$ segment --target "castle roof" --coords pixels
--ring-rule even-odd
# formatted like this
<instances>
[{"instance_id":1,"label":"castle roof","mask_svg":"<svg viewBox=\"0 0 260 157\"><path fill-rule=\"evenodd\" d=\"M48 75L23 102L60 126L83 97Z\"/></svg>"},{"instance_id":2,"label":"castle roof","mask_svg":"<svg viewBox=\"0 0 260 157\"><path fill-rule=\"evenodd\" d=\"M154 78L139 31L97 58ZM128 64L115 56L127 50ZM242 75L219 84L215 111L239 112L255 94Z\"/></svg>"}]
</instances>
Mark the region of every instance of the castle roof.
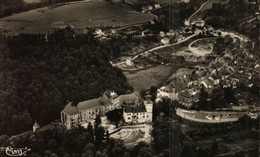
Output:
<instances>
[{"instance_id":1,"label":"castle roof","mask_svg":"<svg viewBox=\"0 0 260 157\"><path fill-rule=\"evenodd\" d=\"M72 102L69 102L65 107L62 112L72 115L79 113L78 112L78 111L76 107L72 105Z\"/></svg>"},{"instance_id":2,"label":"castle roof","mask_svg":"<svg viewBox=\"0 0 260 157\"><path fill-rule=\"evenodd\" d=\"M89 109L99 107L101 105L100 100L101 99L94 98L96 99L92 99L84 101L83 101L77 104L77 109L80 111Z\"/></svg>"},{"instance_id":3,"label":"castle roof","mask_svg":"<svg viewBox=\"0 0 260 157\"><path fill-rule=\"evenodd\" d=\"M120 102L120 103L127 102L127 103L130 102L135 102L135 100L141 97L139 93L140 92L135 91L137 92L134 92L130 94L121 95L119 96Z\"/></svg>"},{"instance_id":4,"label":"castle roof","mask_svg":"<svg viewBox=\"0 0 260 157\"><path fill-rule=\"evenodd\" d=\"M146 112L146 110L144 104L142 103L143 104L135 105L127 105L125 108L125 112L128 113L133 113Z\"/></svg>"}]
</instances>

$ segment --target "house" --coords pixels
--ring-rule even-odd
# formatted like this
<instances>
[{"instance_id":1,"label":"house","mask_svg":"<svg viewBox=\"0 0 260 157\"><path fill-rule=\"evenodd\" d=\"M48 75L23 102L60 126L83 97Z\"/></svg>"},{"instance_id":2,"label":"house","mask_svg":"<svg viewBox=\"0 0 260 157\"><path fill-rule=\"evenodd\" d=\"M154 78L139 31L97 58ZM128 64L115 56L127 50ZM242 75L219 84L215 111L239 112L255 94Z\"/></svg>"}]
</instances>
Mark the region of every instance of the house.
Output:
<instances>
[{"instance_id":1,"label":"house","mask_svg":"<svg viewBox=\"0 0 260 157\"><path fill-rule=\"evenodd\" d=\"M201 19L199 19L193 22L193 24L197 27L204 27L205 25L205 21Z\"/></svg>"},{"instance_id":2,"label":"house","mask_svg":"<svg viewBox=\"0 0 260 157\"><path fill-rule=\"evenodd\" d=\"M164 36L165 38L165 33L162 31L160 31L159 36L163 38Z\"/></svg>"},{"instance_id":3,"label":"house","mask_svg":"<svg viewBox=\"0 0 260 157\"><path fill-rule=\"evenodd\" d=\"M168 36L174 36L175 34L175 32L171 29L172 30L168 30L170 31L165 34Z\"/></svg>"},{"instance_id":4,"label":"house","mask_svg":"<svg viewBox=\"0 0 260 157\"><path fill-rule=\"evenodd\" d=\"M157 9L161 7L160 4L156 3L155 5L154 3L154 8Z\"/></svg>"},{"instance_id":5,"label":"house","mask_svg":"<svg viewBox=\"0 0 260 157\"><path fill-rule=\"evenodd\" d=\"M133 59L127 59L126 62L126 66L129 67L133 67L134 65L133 61L131 60Z\"/></svg>"},{"instance_id":6,"label":"house","mask_svg":"<svg viewBox=\"0 0 260 157\"><path fill-rule=\"evenodd\" d=\"M162 98L168 98L172 100L177 100L178 98L178 93L176 93L175 86L172 84L170 84L166 86L163 86L157 90L157 96L156 100L157 102L161 101Z\"/></svg>"},{"instance_id":7,"label":"house","mask_svg":"<svg viewBox=\"0 0 260 157\"><path fill-rule=\"evenodd\" d=\"M135 101L134 103L130 103L125 106L123 112L123 118L125 123L130 124L136 124L147 123L151 123L152 121L153 101L152 103L151 98L150 100L151 96L147 96L145 101L140 100L142 98L138 98L139 100L140 101Z\"/></svg>"},{"instance_id":8,"label":"house","mask_svg":"<svg viewBox=\"0 0 260 157\"><path fill-rule=\"evenodd\" d=\"M189 26L190 24L189 20L187 19L185 19L184 24L185 26Z\"/></svg>"},{"instance_id":9,"label":"house","mask_svg":"<svg viewBox=\"0 0 260 157\"><path fill-rule=\"evenodd\" d=\"M67 127L69 129L80 124L84 122L87 122L96 118L97 115L104 115L109 111L120 108L121 107L119 97L115 92L105 92L98 98L93 99L80 102L76 104L71 103L70 101L61 112L61 123Z\"/></svg>"},{"instance_id":10,"label":"house","mask_svg":"<svg viewBox=\"0 0 260 157\"><path fill-rule=\"evenodd\" d=\"M209 79L206 79L202 81L201 84L207 89L211 89L212 88L214 83L213 82L213 81Z\"/></svg>"},{"instance_id":11,"label":"house","mask_svg":"<svg viewBox=\"0 0 260 157\"><path fill-rule=\"evenodd\" d=\"M169 44L169 38L163 38L162 40L161 38L161 43L165 45Z\"/></svg>"},{"instance_id":12,"label":"house","mask_svg":"<svg viewBox=\"0 0 260 157\"><path fill-rule=\"evenodd\" d=\"M191 91L186 91L188 90L184 91L183 91L179 93L178 98L178 99L180 103L181 104L187 107L187 108L191 108L194 105L199 101L199 92Z\"/></svg>"}]
</instances>

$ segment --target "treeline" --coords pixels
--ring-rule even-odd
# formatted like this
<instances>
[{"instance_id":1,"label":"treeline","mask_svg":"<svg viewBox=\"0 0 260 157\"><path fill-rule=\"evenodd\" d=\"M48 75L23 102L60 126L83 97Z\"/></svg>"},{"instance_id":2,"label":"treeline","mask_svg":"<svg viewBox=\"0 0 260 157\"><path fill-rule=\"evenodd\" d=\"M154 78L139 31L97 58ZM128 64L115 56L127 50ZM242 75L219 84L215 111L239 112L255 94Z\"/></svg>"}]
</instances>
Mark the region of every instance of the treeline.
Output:
<instances>
[{"instance_id":1,"label":"treeline","mask_svg":"<svg viewBox=\"0 0 260 157\"><path fill-rule=\"evenodd\" d=\"M47 37L43 35L31 35L25 34L14 37L0 38L1 45L0 54L0 60L1 64L0 77L1 82L0 91L0 115L2 115L0 119L0 134L5 134L12 135L17 134L32 128L33 121L37 120L41 126L48 124L53 121L60 118L60 112L68 101L77 102L93 98L99 97L102 92L107 89L113 90L119 94L123 94L128 90L133 90L127 83L126 78L120 69L115 68L108 62L113 49L107 50L98 43L91 34L87 35L75 35L69 30L55 32Z\"/></svg>"},{"instance_id":2,"label":"treeline","mask_svg":"<svg viewBox=\"0 0 260 157\"><path fill-rule=\"evenodd\" d=\"M24 148L26 147L32 149L25 155L32 157L45 156L52 157L56 157L60 156L65 157L110 157L114 156L119 157L123 157L125 153L126 149L123 141L110 138L109 135L105 131L103 127L94 127L90 124L87 129L81 128L76 128L68 130L63 126L62 126L57 123L52 123L40 129L36 132L28 131L23 133L16 136L9 137L5 135L0 136L0 145L4 147L11 146L14 148ZM1 157L5 152L1 151L0 153Z\"/></svg>"},{"instance_id":3,"label":"treeline","mask_svg":"<svg viewBox=\"0 0 260 157\"><path fill-rule=\"evenodd\" d=\"M80 0L41 0L40 2L36 3L25 3L24 0L1 0L0 7L0 18L12 15L13 14L19 13L30 10L43 7L50 6L51 6L57 3L64 3L69 2L78 1Z\"/></svg>"}]
</instances>

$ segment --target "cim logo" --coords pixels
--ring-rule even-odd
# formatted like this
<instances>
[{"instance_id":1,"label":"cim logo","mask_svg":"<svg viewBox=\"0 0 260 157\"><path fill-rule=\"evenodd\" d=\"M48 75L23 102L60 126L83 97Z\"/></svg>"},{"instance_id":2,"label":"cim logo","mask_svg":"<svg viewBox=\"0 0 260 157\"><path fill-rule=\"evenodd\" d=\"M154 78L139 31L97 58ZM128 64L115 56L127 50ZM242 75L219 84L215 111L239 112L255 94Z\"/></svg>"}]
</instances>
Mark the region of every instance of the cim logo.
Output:
<instances>
[{"instance_id":1,"label":"cim logo","mask_svg":"<svg viewBox=\"0 0 260 157\"><path fill-rule=\"evenodd\" d=\"M26 156L26 153L32 149L28 149L27 147L23 148L13 148L10 146L9 146L5 148L2 148L2 151L5 151L6 155L11 156Z\"/></svg>"}]
</instances>

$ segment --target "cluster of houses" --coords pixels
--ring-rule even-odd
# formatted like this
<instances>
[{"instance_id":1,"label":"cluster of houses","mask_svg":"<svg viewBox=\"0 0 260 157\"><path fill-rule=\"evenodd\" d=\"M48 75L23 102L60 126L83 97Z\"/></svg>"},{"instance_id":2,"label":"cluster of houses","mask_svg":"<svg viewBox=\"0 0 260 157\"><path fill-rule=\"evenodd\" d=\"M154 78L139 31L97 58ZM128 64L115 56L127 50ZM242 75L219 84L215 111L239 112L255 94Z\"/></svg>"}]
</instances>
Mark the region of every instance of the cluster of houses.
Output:
<instances>
[{"instance_id":1,"label":"cluster of houses","mask_svg":"<svg viewBox=\"0 0 260 157\"><path fill-rule=\"evenodd\" d=\"M81 124L90 122L90 121L95 119L97 115L105 116L107 112L117 109L123 109L123 118L125 123L129 124L150 123L152 122L152 118L153 102L151 101L149 95L144 101L138 92L134 92L130 94L127 94L118 96L115 92L109 91L105 92L98 98L93 99L84 101L74 104L70 101L61 112L61 123L69 129L75 126L81 125Z\"/></svg>"},{"instance_id":2,"label":"cluster of houses","mask_svg":"<svg viewBox=\"0 0 260 157\"><path fill-rule=\"evenodd\" d=\"M214 59L209 62L208 66L195 66L195 70L188 74L174 78L170 84L163 86L157 90L157 97L156 102L161 101L165 97L169 98L172 100L177 100L183 105L188 108L190 108L199 101L199 94L202 87L209 93L214 87L219 86L226 88L237 88L240 83L242 83L246 86L250 88L254 85L254 83L260 82L260 70L259 59L258 57L245 51L234 54L230 51L226 51L224 56L218 56ZM240 98L238 100L241 106L242 102L240 103Z\"/></svg>"}]
</instances>

